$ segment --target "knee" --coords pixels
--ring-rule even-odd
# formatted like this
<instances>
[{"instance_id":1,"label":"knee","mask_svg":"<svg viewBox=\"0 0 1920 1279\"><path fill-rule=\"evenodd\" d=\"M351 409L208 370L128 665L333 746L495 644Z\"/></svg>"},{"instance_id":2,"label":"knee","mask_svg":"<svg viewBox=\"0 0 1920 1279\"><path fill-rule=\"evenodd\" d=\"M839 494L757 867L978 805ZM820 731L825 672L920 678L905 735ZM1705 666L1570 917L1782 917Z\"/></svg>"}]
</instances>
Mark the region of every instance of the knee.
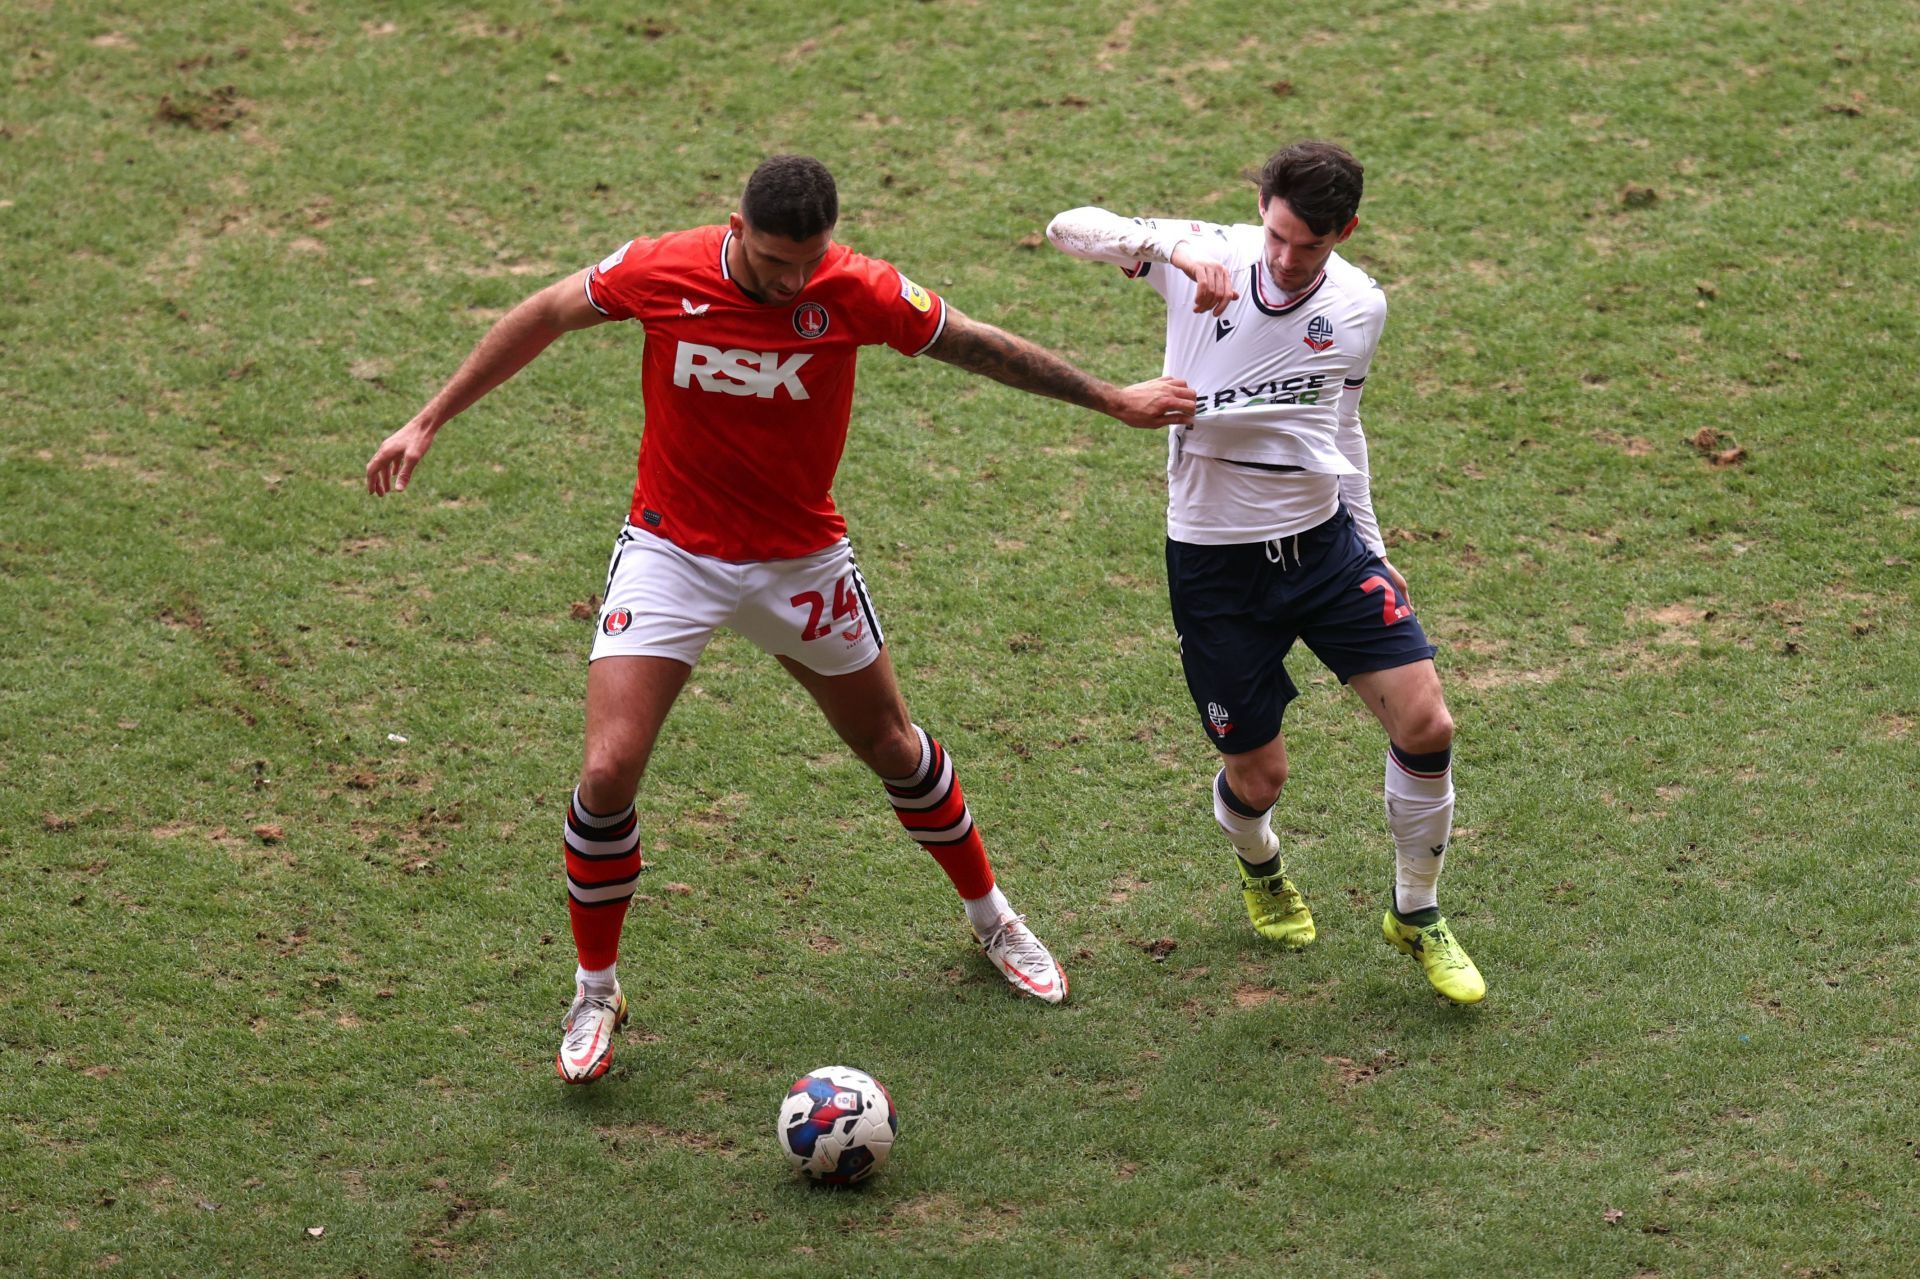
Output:
<instances>
[{"instance_id":1,"label":"knee","mask_svg":"<svg viewBox=\"0 0 1920 1279\"><path fill-rule=\"evenodd\" d=\"M1393 741L1404 751L1413 754L1430 754L1450 750L1454 734L1454 724L1448 709L1442 703L1400 725Z\"/></svg>"},{"instance_id":2,"label":"knee","mask_svg":"<svg viewBox=\"0 0 1920 1279\"><path fill-rule=\"evenodd\" d=\"M894 725L889 725L857 740L848 740L848 746L881 779L899 779L912 775L921 763L922 750L919 736L909 721Z\"/></svg>"},{"instance_id":3,"label":"knee","mask_svg":"<svg viewBox=\"0 0 1920 1279\"><path fill-rule=\"evenodd\" d=\"M580 800L587 810L597 815L608 815L622 812L633 801L637 792L644 761L621 752L616 748L603 744L597 747L590 744L584 758L579 783Z\"/></svg>"},{"instance_id":4,"label":"knee","mask_svg":"<svg viewBox=\"0 0 1920 1279\"><path fill-rule=\"evenodd\" d=\"M1283 757L1278 759L1246 760L1237 765L1230 763L1227 767L1227 782L1235 797L1246 807L1260 812L1275 806L1288 776L1287 762Z\"/></svg>"}]
</instances>

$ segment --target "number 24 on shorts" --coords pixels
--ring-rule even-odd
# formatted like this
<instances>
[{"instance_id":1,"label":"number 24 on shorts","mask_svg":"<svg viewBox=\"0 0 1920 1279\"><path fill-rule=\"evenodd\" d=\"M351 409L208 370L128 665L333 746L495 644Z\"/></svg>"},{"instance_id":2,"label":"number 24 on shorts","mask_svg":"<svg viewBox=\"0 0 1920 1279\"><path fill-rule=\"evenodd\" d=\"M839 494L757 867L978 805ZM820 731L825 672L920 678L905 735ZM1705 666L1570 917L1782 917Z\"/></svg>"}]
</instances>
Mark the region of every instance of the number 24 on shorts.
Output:
<instances>
[{"instance_id":1,"label":"number 24 on shorts","mask_svg":"<svg viewBox=\"0 0 1920 1279\"><path fill-rule=\"evenodd\" d=\"M857 623L860 615L857 594L848 588L848 580L844 576L835 582L832 614L826 624L822 626L822 618L826 610L826 603L821 593L812 590L791 596L790 605L808 610L808 618L801 637L804 642L810 642L829 635L842 618L853 619L857 622L854 631L848 638L857 638L859 631Z\"/></svg>"}]
</instances>

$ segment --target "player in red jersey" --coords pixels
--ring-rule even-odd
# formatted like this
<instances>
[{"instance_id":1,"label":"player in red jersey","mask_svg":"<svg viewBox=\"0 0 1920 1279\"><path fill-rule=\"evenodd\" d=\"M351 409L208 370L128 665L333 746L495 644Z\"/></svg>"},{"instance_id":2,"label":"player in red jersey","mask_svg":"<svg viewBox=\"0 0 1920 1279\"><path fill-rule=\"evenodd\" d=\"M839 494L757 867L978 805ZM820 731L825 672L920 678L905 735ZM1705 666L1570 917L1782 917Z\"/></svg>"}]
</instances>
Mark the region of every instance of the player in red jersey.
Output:
<instances>
[{"instance_id":1,"label":"player in red jersey","mask_svg":"<svg viewBox=\"0 0 1920 1279\"><path fill-rule=\"evenodd\" d=\"M660 728L713 630L730 625L773 654L817 702L833 729L879 778L900 821L945 870L987 955L1017 991L1056 1004L1067 994L1067 977L1002 894L946 752L910 718L830 489L847 436L858 348L878 344L934 357L1017 388L1091 408L1143 429L1191 421L1195 396L1182 380L1164 377L1122 388L1095 379L1032 343L967 317L890 266L834 242L838 198L830 173L811 157L777 155L758 166L728 223L631 241L598 264L539 290L498 321L430 403L382 443L365 470L371 494L401 490L443 425L528 363L565 332L625 318L644 326L641 381L645 420L630 518L617 539L588 673L584 763L565 823L565 861L579 968L555 1068L564 1081L587 1084L604 1073L628 1009L614 972L621 927L642 863L633 801Z\"/></svg>"}]
</instances>

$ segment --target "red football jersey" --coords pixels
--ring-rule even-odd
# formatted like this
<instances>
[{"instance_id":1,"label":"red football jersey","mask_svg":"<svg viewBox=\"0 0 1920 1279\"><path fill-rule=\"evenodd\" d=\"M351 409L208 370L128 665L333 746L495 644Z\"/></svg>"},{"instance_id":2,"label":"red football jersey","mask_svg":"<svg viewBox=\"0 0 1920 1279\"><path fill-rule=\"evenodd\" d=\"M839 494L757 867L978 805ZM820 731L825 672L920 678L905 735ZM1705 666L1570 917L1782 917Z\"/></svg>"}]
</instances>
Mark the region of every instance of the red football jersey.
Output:
<instances>
[{"instance_id":1,"label":"red football jersey","mask_svg":"<svg viewBox=\"0 0 1920 1279\"><path fill-rule=\"evenodd\" d=\"M915 356L936 340L946 323L945 303L884 261L863 257L836 242L798 297L774 306L751 300L731 278L725 258L731 233L725 225L633 240L593 268L585 284L589 302L611 318L639 320L645 330L641 372L644 421L630 521L692 552L735 562L800 557L835 543L847 529L829 493L848 432L859 346L883 343Z\"/></svg>"}]
</instances>

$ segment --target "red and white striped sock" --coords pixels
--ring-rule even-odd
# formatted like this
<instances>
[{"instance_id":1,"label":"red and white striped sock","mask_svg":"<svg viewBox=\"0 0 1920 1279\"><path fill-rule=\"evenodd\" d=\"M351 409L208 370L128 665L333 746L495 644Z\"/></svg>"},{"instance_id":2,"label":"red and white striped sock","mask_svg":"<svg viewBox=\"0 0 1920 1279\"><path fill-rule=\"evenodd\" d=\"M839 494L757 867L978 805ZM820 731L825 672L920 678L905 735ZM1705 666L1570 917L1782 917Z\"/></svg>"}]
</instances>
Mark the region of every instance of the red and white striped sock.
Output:
<instances>
[{"instance_id":1,"label":"red and white striped sock","mask_svg":"<svg viewBox=\"0 0 1920 1279\"><path fill-rule=\"evenodd\" d=\"M952 761L941 745L915 724L914 730L921 744L921 763L907 778L882 778L890 802L904 828L939 864L969 908L970 921L978 904L982 915L994 913L994 924L1006 903L996 890L994 874L954 770Z\"/></svg>"},{"instance_id":2,"label":"red and white striped sock","mask_svg":"<svg viewBox=\"0 0 1920 1279\"><path fill-rule=\"evenodd\" d=\"M570 919L581 969L599 976L604 973L610 984L625 916L643 864L635 809L631 804L618 814L606 816L591 813L582 805L576 788L570 803L565 825L564 843Z\"/></svg>"}]
</instances>

